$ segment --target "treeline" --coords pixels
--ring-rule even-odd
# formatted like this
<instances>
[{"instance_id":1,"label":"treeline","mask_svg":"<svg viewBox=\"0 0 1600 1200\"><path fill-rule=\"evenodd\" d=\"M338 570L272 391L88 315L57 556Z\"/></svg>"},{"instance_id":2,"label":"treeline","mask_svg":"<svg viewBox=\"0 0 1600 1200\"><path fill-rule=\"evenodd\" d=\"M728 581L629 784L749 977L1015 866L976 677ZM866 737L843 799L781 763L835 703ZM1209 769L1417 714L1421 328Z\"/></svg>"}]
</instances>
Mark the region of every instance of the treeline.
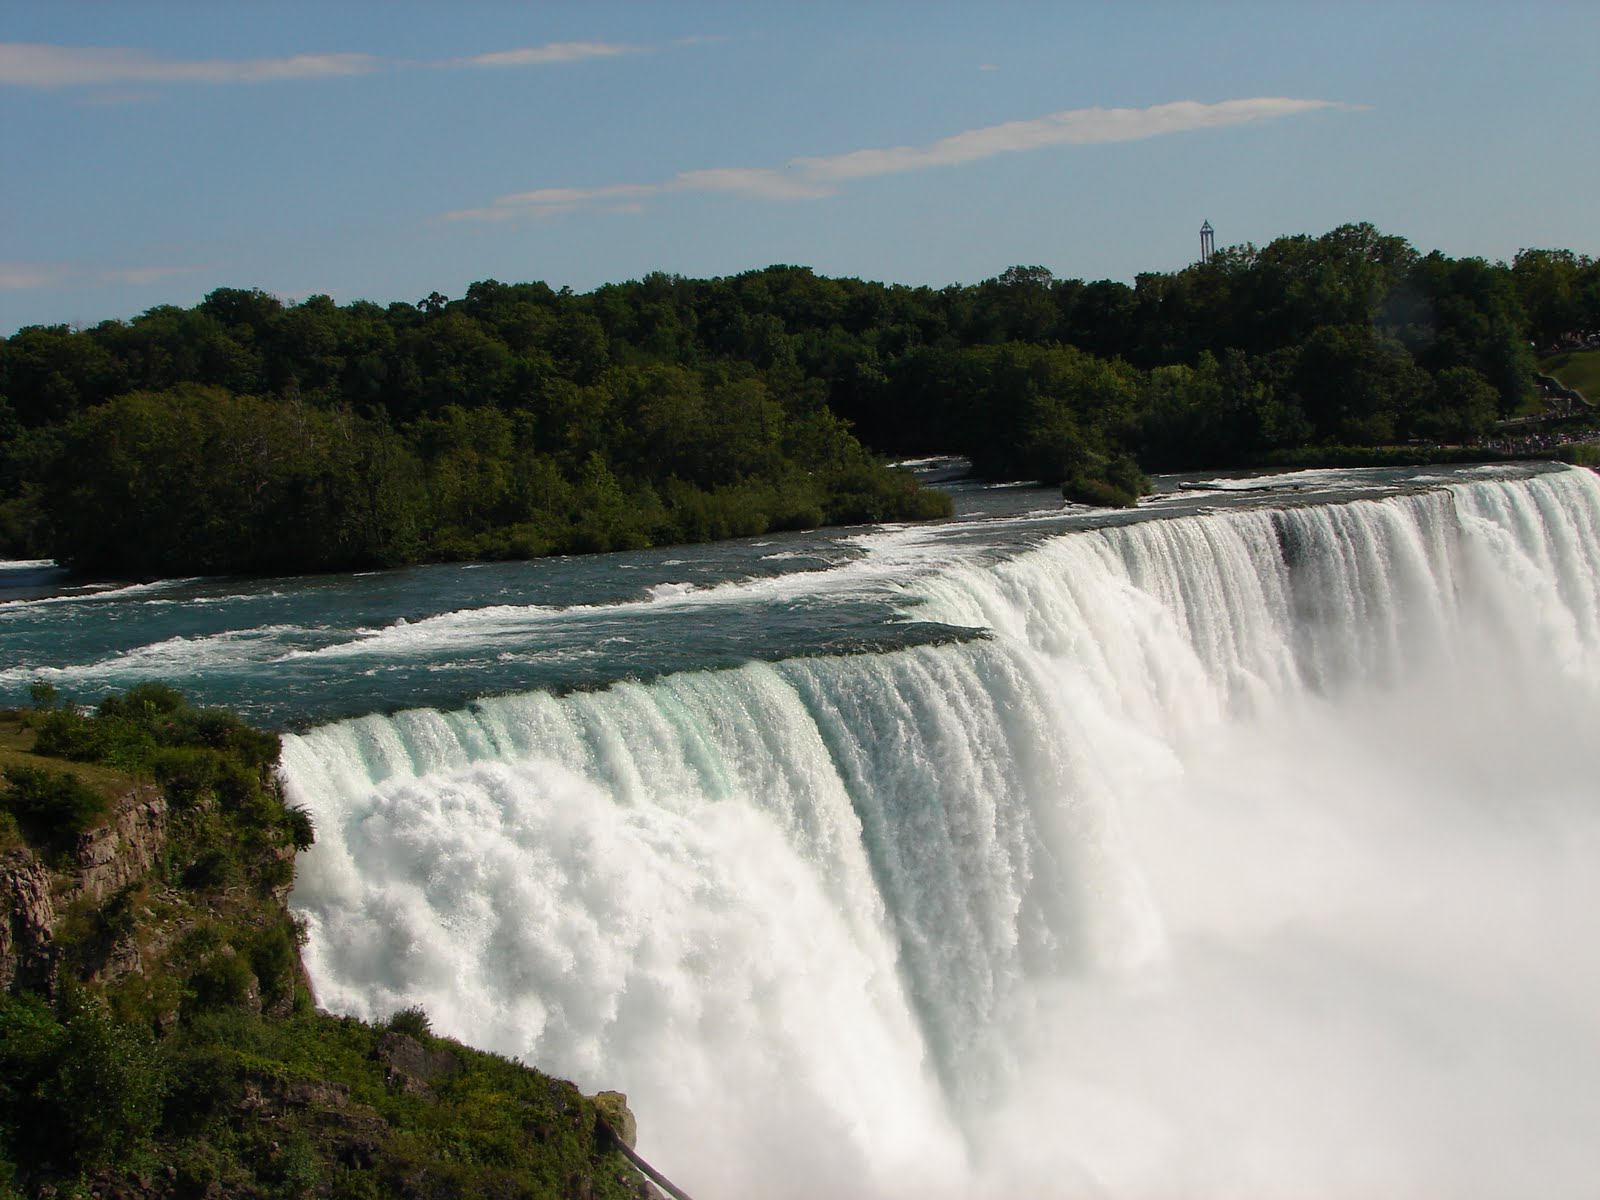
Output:
<instances>
[{"instance_id":1,"label":"treeline","mask_svg":"<svg viewBox=\"0 0 1600 1200\"><path fill-rule=\"evenodd\" d=\"M982 476L1065 482L1070 494L1101 503L1129 503L1148 483L1143 471L1243 465L1298 448L1473 440L1529 400L1536 346L1600 327L1600 265L1566 251L1524 250L1510 265L1427 253L1362 224L1221 251L1208 263L1124 283L1059 280L1041 267L1016 267L978 285L932 289L826 278L790 265L705 281L658 274L581 294L540 284L475 283L458 301L434 294L415 304L334 303L323 295L289 306L259 291L218 289L191 310L167 306L84 330L29 326L0 343L0 553L50 555L87 568L135 573L331 568L642 546L840 522L940 515L945 504L873 456L963 452Z\"/></svg>"}]
</instances>

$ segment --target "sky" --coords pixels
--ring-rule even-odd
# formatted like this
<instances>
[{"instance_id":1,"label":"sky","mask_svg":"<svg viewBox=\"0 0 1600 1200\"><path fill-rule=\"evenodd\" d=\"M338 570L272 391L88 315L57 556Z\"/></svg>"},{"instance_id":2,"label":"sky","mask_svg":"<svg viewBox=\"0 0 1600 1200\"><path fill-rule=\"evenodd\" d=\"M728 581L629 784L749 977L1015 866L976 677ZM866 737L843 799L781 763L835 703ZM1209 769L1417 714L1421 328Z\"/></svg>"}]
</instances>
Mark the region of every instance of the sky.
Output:
<instances>
[{"instance_id":1,"label":"sky","mask_svg":"<svg viewBox=\"0 0 1600 1200\"><path fill-rule=\"evenodd\" d=\"M835 276L937 286L981 281L1015 265L1042 265L1061 277L1126 280L1193 262L1205 219L1222 247L1367 221L1423 250L1508 261L1523 247L1561 247L1600 257L1600 157L1593 153L1600 102L1600 5L1591 0L1304 2L833 0L293 3L271 0L189 3L0 0L0 336L27 325L125 320L159 304L194 305L215 287L257 287L294 303L308 296L407 302L489 278L588 289L658 271L708 278L789 262Z\"/></svg>"}]
</instances>

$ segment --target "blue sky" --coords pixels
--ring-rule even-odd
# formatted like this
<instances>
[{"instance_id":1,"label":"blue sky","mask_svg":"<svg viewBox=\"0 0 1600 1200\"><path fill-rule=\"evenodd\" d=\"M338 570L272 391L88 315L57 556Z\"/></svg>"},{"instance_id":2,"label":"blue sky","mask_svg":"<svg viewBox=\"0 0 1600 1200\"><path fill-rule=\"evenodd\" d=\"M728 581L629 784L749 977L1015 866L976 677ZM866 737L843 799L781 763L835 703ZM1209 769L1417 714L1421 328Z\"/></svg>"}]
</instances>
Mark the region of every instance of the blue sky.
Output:
<instances>
[{"instance_id":1,"label":"blue sky","mask_svg":"<svg viewBox=\"0 0 1600 1200\"><path fill-rule=\"evenodd\" d=\"M1366 220L1423 248L1505 260L1527 245L1600 253L1595 119L1600 113L1600 4L1572 3L1184 3L726 2L456 3L162 3L0 2L0 334L26 324L125 319L159 303L193 304L216 286L259 287L285 298L415 300L435 290L455 298L475 279L540 280L581 290L659 270L703 277L792 262L834 275L933 285L982 280L1014 264L1042 264L1061 276L1121 279L1190 262L1202 219L1212 220L1221 246Z\"/></svg>"}]
</instances>

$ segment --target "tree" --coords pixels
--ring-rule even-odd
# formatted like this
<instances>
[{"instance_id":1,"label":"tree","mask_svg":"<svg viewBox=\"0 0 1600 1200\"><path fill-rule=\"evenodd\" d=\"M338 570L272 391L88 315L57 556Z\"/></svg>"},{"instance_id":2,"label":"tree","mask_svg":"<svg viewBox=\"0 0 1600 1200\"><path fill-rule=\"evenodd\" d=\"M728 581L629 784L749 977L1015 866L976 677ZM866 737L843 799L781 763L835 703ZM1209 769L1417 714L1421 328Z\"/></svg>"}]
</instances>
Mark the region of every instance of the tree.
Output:
<instances>
[{"instance_id":1,"label":"tree","mask_svg":"<svg viewBox=\"0 0 1600 1200\"><path fill-rule=\"evenodd\" d=\"M1423 395L1423 404L1414 421L1413 431L1418 435L1446 442L1464 442L1486 435L1493 428L1500 399L1496 391L1482 375L1471 367L1457 366L1442 370L1433 381L1433 387Z\"/></svg>"}]
</instances>

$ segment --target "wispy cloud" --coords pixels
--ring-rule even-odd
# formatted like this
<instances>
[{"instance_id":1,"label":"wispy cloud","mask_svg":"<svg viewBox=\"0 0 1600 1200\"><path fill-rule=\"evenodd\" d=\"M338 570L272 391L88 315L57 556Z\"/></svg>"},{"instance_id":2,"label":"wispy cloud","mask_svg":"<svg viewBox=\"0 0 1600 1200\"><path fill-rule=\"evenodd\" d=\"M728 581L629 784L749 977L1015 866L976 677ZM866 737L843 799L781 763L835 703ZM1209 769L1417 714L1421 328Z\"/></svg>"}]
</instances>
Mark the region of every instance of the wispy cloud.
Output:
<instances>
[{"instance_id":1,"label":"wispy cloud","mask_svg":"<svg viewBox=\"0 0 1600 1200\"><path fill-rule=\"evenodd\" d=\"M443 219L489 221L546 217L582 208L614 207L621 201L633 208L646 198L675 193L718 192L771 200L813 199L834 195L847 181L905 172L965 165L1004 154L1027 152L1057 146L1129 142L1175 133L1239 125L1322 110L1355 108L1336 101L1263 97L1209 103L1181 101L1141 108L1083 108L968 130L919 146L864 148L826 157L795 157L782 167L726 167L683 171L662 182L613 184L588 187L548 187L497 197L490 205L445 213Z\"/></svg>"},{"instance_id":2,"label":"wispy cloud","mask_svg":"<svg viewBox=\"0 0 1600 1200\"><path fill-rule=\"evenodd\" d=\"M363 53L328 53L240 59L185 59L166 57L141 49L118 47L81 47L34 43L0 43L0 85L41 89L162 84L244 84L358 76L408 68L499 69L532 67L649 53L654 47L596 41L555 43L487 52L465 57L419 61L385 58Z\"/></svg>"},{"instance_id":3,"label":"wispy cloud","mask_svg":"<svg viewBox=\"0 0 1600 1200\"><path fill-rule=\"evenodd\" d=\"M69 269L59 264L22 263L18 262L0 262L0 290L22 290L60 286L69 280L71 273Z\"/></svg>"},{"instance_id":4,"label":"wispy cloud","mask_svg":"<svg viewBox=\"0 0 1600 1200\"><path fill-rule=\"evenodd\" d=\"M75 47L24 43L0 43L0 84L36 88L164 83L256 83L295 79L322 78L368 74L381 68L383 60L367 54L307 54L273 58L188 60L164 58L142 50L123 48Z\"/></svg>"},{"instance_id":5,"label":"wispy cloud","mask_svg":"<svg viewBox=\"0 0 1600 1200\"><path fill-rule=\"evenodd\" d=\"M538 46L491 52L467 57L445 60L435 65L450 67L484 67L495 68L532 66L562 63L643 53L648 47L604 42L561 42Z\"/></svg>"},{"instance_id":6,"label":"wispy cloud","mask_svg":"<svg viewBox=\"0 0 1600 1200\"><path fill-rule=\"evenodd\" d=\"M89 267L60 263L20 262L0 262L0 291L111 285L144 285L167 278L195 273L205 268L183 265L116 267Z\"/></svg>"}]
</instances>

